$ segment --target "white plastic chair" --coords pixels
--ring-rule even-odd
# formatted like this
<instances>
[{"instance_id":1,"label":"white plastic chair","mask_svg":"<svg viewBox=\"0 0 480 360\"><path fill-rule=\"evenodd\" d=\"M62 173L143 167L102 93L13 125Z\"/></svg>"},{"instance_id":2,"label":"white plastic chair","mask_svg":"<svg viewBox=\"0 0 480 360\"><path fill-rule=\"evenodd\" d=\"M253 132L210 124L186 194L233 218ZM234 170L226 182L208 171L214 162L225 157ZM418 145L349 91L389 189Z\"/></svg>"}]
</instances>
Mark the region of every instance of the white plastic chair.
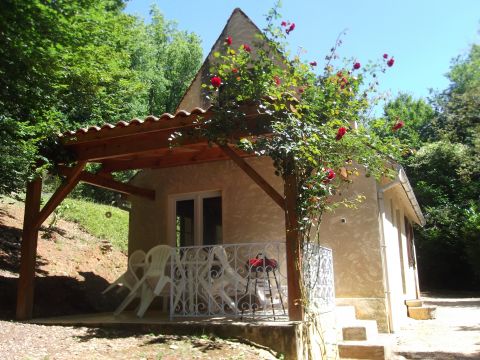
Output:
<instances>
[{"instance_id":1,"label":"white plastic chair","mask_svg":"<svg viewBox=\"0 0 480 360\"><path fill-rule=\"evenodd\" d=\"M145 259L146 255L143 250L135 250L131 255L128 260L127 270L117 279L102 292L103 295L118 285L120 285L117 291L118 293L125 288L131 291L135 285L139 280L137 273L138 270L143 268L145 264Z\"/></svg>"},{"instance_id":2,"label":"white plastic chair","mask_svg":"<svg viewBox=\"0 0 480 360\"><path fill-rule=\"evenodd\" d=\"M173 253L173 248L167 245L159 245L150 249L146 255L145 268L144 274L140 280L139 279L132 288L130 292L114 313L116 315L120 314L136 297L140 297L140 305L137 312L137 317L142 317L155 297L159 295L167 284L172 282L171 277L165 274L168 262ZM154 282L154 286L150 285Z\"/></svg>"},{"instance_id":3,"label":"white plastic chair","mask_svg":"<svg viewBox=\"0 0 480 360\"><path fill-rule=\"evenodd\" d=\"M206 271L209 271L215 263L220 264L221 268L218 273L218 277L211 278L211 282L205 281L206 276L200 276L200 280L201 284L205 289L209 296L211 301L220 308L222 307L217 303L216 298L218 295L230 309L235 312L238 310L234 299L227 293L226 288L231 286L236 292L241 289L245 289L247 284L245 279L231 266L226 252L224 247L220 246L215 246L211 252L209 261L209 265L205 267Z\"/></svg>"}]
</instances>

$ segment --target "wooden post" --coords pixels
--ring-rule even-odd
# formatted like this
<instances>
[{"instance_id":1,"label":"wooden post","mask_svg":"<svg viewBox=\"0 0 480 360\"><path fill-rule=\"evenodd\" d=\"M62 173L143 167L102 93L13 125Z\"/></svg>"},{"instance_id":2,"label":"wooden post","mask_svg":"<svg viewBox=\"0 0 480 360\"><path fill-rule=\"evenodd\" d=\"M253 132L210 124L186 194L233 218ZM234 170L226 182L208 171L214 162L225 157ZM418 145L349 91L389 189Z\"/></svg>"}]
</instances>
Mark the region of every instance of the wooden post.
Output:
<instances>
[{"instance_id":1,"label":"wooden post","mask_svg":"<svg viewBox=\"0 0 480 360\"><path fill-rule=\"evenodd\" d=\"M289 163L291 171L287 170L284 187L285 201L286 248L287 268L288 298L288 305L289 319L292 321L303 321L304 317L304 313L301 289L301 270L302 266L301 261L301 241L296 210L297 200L297 180L293 170L293 160Z\"/></svg>"},{"instance_id":2,"label":"wooden post","mask_svg":"<svg viewBox=\"0 0 480 360\"><path fill-rule=\"evenodd\" d=\"M42 179L37 179L27 183L27 188L25 204L25 208L21 249L21 261L18 284L17 297L17 303L16 316L19 321L32 318L33 308L34 283L37 246L38 230L34 225L39 213L42 183Z\"/></svg>"},{"instance_id":3,"label":"wooden post","mask_svg":"<svg viewBox=\"0 0 480 360\"><path fill-rule=\"evenodd\" d=\"M86 164L86 161L79 161L73 168L71 173L64 182L53 195L40 212L41 187L42 183L41 179L37 179L27 184L27 189L25 205L25 211L21 249L21 261L17 295L17 307L16 316L18 320L31 319L33 312L33 306L34 286L36 255L38 235L38 231L42 223L68 194L78 182L81 173Z\"/></svg>"}]
</instances>

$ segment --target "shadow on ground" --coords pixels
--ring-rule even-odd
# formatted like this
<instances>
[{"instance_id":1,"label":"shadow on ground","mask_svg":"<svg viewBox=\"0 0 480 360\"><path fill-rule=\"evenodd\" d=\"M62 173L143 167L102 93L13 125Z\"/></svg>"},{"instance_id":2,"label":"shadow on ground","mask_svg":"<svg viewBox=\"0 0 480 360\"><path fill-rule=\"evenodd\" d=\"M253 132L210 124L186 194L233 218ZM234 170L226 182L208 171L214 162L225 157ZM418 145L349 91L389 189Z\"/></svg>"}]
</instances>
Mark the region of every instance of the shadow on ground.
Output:
<instances>
[{"instance_id":1,"label":"shadow on ground","mask_svg":"<svg viewBox=\"0 0 480 360\"><path fill-rule=\"evenodd\" d=\"M78 272L84 281L66 276L48 276L47 272L38 268L48 264L47 260L37 254L36 265L36 270L33 317L45 317L112 311L119 305L122 296L112 291L105 295L100 294L109 284L107 280L92 272ZM18 276L20 265L20 254L22 231L18 228L5 225L0 223L0 270L7 271L0 276L0 319L15 319L15 314ZM4 216L11 216L0 208L0 213ZM52 231L57 231L55 227Z\"/></svg>"},{"instance_id":2,"label":"shadow on ground","mask_svg":"<svg viewBox=\"0 0 480 360\"><path fill-rule=\"evenodd\" d=\"M80 274L84 277L84 281L65 276L37 276L35 280L34 301L33 318L46 317L113 311L119 305L121 298L113 291L103 296L100 292L108 286L108 282L103 278L91 272L85 272ZM15 313L18 278L6 277L0 276L0 315L0 319L15 319Z\"/></svg>"},{"instance_id":3,"label":"shadow on ground","mask_svg":"<svg viewBox=\"0 0 480 360\"><path fill-rule=\"evenodd\" d=\"M395 354L403 356L405 359L418 360L471 360L476 359L476 360L480 359L480 353L472 354L468 355L460 353L438 352L433 353L431 352L400 352Z\"/></svg>"},{"instance_id":4,"label":"shadow on ground","mask_svg":"<svg viewBox=\"0 0 480 360\"><path fill-rule=\"evenodd\" d=\"M480 306L480 298L477 300L460 300L453 302L446 301L428 300L427 300L423 302L427 305L442 306L456 308L478 307Z\"/></svg>"},{"instance_id":5,"label":"shadow on ground","mask_svg":"<svg viewBox=\"0 0 480 360\"><path fill-rule=\"evenodd\" d=\"M22 231L17 228L4 225L0 225L0 269L8 271L12 273L18 273L20 265L20 252ZM47 261L38 255L36 262L38 266L46 265ZM47 273L37 268L35 273L38 275L44 275Z\"/></svg>"},{"instance_id":6,"label":"shadow on ground","mask_svg":"<svg viewBox=\"0 0 480 360\"><path fill-rule=\"evenodd\" d=\"M188 336L172 334L158 334L158 328L151 328L147 325L140 328L127 328L123 329L113 328L90 328L87 330L87 334L76 337L81 342L87 342L94 338L113 339L134 337L138 338L148 334L151 337L139 346L146 346L160 344L167 344L172 341L188 341L193 347L198 349L203 352L222 349L222 344L216 341L216 337L212 335L199 337L195 336Z\"/></svg>"}]
</instances>

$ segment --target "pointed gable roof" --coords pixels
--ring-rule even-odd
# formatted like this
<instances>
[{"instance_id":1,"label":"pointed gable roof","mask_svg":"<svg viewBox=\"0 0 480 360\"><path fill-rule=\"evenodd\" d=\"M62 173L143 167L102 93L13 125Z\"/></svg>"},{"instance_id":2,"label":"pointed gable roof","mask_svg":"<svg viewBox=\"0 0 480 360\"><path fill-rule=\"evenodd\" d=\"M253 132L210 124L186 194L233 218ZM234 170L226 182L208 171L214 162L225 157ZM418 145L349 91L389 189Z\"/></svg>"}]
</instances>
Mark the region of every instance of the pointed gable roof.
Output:
<instances>
[{"instance_id":1,"label":"pointed gable roof","mask_svg":"<svg viewBox=\"0 0 480 360\"><path fill-rule=\"evenodd\" d=\"M214 58L213 54L218 51L219 52L223 49L226 36L232 36L232 48L237 49L243 44L247 44L251 45L254 41L257 34L263 33L240 8L236 8L232 13L220 35L213 46L200 69L179 103L177 110L182 109L190 109L198 107L207 108L211 105L206 98L201 87L202 83L208 83L209 77L209 69Z\"/></svg>"}]
</instances>

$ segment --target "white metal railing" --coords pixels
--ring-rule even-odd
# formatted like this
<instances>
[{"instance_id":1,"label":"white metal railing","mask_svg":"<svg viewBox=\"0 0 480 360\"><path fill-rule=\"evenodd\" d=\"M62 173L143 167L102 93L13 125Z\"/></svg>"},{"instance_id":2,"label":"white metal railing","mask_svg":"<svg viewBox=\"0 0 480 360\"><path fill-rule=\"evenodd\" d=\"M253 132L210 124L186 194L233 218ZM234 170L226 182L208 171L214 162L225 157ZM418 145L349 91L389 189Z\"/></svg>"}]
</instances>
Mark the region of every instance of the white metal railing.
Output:
<instances>
[{"instance_id":1,"label":"white metal railing","mask_svg":"<svg viewBox=\"0 0 480 360\"><path fill-rule=\"evenodd\" d=\"M287 303L287 289L285 243L279 242L269 242L267 243L229 244L214 246L205 246L183 247L175 249L177 255L173 257L171 272L173 280L170 311L170 317L236 317L244 319L288 320Z\"/></svg>"},{"instance_id":2,"label":"white metal railing","mask_svg":"<svg viewBox=\"0 0 480 360\"><path fill-rule=\"evenodd\" d=\"M173 282L170 300L170 317L234 317L246 320L260 319L277 321L288 320L286 255L284 242L266 242L262 243L230 244L210 246L177 247L171 263L171 274ZM305 283L312 309L323 311L334 305L332 251L311 243L304 251L305 263Z\"/></svg>"},{"instance_id":3,"label":"white metal railing","mask_svg":"<svg viewBox=\"0 0 480 360\"><path fill-rule=\"evenodd\" d=\"M332 250L313 243L305 243L303 251L303 262L304 284L308 299L308 310L311 312L321 313L331 311L335 306L334 274Z\"/></svg>"}]
</instances>

